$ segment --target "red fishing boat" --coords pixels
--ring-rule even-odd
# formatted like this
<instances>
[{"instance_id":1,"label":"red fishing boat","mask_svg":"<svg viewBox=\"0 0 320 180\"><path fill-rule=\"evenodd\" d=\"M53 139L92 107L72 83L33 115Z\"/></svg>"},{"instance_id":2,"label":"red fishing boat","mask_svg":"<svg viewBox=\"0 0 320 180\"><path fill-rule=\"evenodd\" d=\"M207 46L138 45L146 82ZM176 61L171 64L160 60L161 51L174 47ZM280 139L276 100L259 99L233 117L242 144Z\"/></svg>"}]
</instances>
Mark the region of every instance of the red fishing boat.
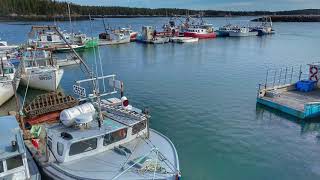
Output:
<instances>
[{"instance_id":1,"label":"red fishing boat","mask_svg":"<svg viewBox=\"0 0 320 180\"><path fill-rule=\"evenodd\" d=\"M216 37L216 33L215 33L213 28L212 25L208 24L203 24L205 25L195 25L191 26L184 32L184 36L187 37L192 37L201 39L205 39L214 38Z\"/></svg>"},{"instance_id":2,"label":"red fishing boat","mask_svg":"<svg viewBox=\"0 0 320 180\"><path fill-rule=\"evenodd\" d=\"M202 39L216 38L216 34L214 31L213 25L211 24L206 23L202 18L201 16L195 17L197 18L193 18L190 16L186 18L186 22L184 24L185 28L184 35L186 37L192 37Z\"/></svg>"}]
</instances>

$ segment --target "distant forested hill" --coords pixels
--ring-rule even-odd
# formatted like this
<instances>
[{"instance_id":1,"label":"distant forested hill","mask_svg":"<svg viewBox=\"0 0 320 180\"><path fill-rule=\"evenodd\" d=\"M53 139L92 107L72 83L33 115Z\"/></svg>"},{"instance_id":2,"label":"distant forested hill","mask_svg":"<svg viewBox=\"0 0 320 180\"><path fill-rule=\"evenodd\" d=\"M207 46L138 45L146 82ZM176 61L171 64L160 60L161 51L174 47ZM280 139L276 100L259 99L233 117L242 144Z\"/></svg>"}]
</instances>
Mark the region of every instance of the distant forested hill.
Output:
<instances>
[{"instance_id":1,"label":"distant forested hill","mask_svg":"<svg viewBox=\"0 0 320 180\"><path fill-rule=\"evenodd\" d=\"M94 16L97 15L120 16L167 16L174 15L197 14L203 12L205 16L249 16L272 15L320 15L320 10L316 9L311 9L288 11L280 11L276 12L264 11L227 11L207 10L203 11L197 10L177 9L167 8L160 8L156 9L142 8L117 7L89 6L83 6L75 4L71 4L71 12L73 16L86 16L90 14ZM53 0L0 0L0 16L5 17L38 17L38 16L47 17L66 16L68 11L66 2L57 1Z\"/></svg>"}]
</instances>

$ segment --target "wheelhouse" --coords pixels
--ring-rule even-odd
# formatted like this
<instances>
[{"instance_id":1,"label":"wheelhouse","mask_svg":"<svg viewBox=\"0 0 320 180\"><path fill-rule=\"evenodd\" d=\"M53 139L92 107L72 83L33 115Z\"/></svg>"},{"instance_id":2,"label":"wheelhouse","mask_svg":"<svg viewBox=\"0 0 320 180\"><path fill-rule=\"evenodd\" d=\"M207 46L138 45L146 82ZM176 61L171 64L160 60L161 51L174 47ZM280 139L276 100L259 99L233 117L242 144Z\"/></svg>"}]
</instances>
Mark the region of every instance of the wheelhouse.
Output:
<instances>
[{"instance_id":1,"label":"wheelhouse","mask_svg":"<svg viewBox=\"0 0 320 180\"><path fill-rule=\"evenodd\" d=\"M4 124L0 128L0 179L10 179L14 177L20 179L29 179L30 175L26 155L26 151L23 140L21 131L19 126L14 116L3 116L5 117L0 117L0 121Z\"/></svg>"},{"instance_id":2,"label":"wheelhouse","mask_svg":"<svg viewBox=\"0 0 320 180\"><path fill-rule=\"evenodd\" d=\"M112 119L108 117L108 114L105 114L106 118L103 120L103 124L101 130L98 126L97 122L93 121L83 127L75 126L67 128L60 124L47 128L47 142L49 149L56 159L61 163L75 160L87 156L95 155L95 154L103 152L107 150L113 149L121 153L121 151L118 147L138 137L146 136L147 132L147 120L138 120L125 123L125 121L117 119ZM84 128L83 131L79 131L79 128ZM116 118L113 115L112 118Z\"/></svg>"}]
</instances>

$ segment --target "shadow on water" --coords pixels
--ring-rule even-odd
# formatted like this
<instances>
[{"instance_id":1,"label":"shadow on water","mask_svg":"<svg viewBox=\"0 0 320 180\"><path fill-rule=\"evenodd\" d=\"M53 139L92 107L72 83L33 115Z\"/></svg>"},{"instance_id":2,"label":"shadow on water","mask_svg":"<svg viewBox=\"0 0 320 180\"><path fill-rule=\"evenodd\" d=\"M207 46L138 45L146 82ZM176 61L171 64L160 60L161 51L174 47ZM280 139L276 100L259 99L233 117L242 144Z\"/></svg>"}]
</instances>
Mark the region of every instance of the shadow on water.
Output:
<instances>
[{"instance_id":1,"label":"shadow on water","mask_svg":"<svg viewBox=\"0 0 320 180\"><path fill-rule=\"evenodd\" d=\"M278 119L285 120L291 123L294 123L300 126L301 127L300 134L301 135L303 135L313 133L317 133L318 135L316 136L319 141L320 141L320 125L319 118L311 118L303 120L295 117L291 115L287 114L275 109L268 107L264 105L256 103L256 119L264 119L271 120Z\"/></svg>"}]
</instances>

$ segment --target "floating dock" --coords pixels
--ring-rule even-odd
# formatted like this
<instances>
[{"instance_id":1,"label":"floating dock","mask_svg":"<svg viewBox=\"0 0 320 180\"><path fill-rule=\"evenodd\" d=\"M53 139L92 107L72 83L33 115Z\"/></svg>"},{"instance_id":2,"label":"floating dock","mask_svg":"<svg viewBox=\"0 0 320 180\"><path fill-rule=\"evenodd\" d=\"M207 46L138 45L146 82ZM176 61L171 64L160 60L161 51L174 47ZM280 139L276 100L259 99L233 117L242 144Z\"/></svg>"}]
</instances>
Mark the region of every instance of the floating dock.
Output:
<instances>
[{"instance_id":1,"label":"floating dock","mask_svg":"<svg viewBox=\"0 0 320 180\"><path fill-rule=\"evenodd\" d=\"M294 71L295 67L290 67L282 68L279 70L268 70L266 78L266 82L264 84L260 84L257 96L257 102L264 105L294 116L303 119L312 118L320 116L320 89L318 85L318 76L320 77L320 71L318 75L318 70L320 67L318 64L307 65L309 66L304 70L301 65L298 71ZM303 91L297 87L297 84L304 79L315 83L313 88L307 91Z\"/></svg>"}]
</instances>

